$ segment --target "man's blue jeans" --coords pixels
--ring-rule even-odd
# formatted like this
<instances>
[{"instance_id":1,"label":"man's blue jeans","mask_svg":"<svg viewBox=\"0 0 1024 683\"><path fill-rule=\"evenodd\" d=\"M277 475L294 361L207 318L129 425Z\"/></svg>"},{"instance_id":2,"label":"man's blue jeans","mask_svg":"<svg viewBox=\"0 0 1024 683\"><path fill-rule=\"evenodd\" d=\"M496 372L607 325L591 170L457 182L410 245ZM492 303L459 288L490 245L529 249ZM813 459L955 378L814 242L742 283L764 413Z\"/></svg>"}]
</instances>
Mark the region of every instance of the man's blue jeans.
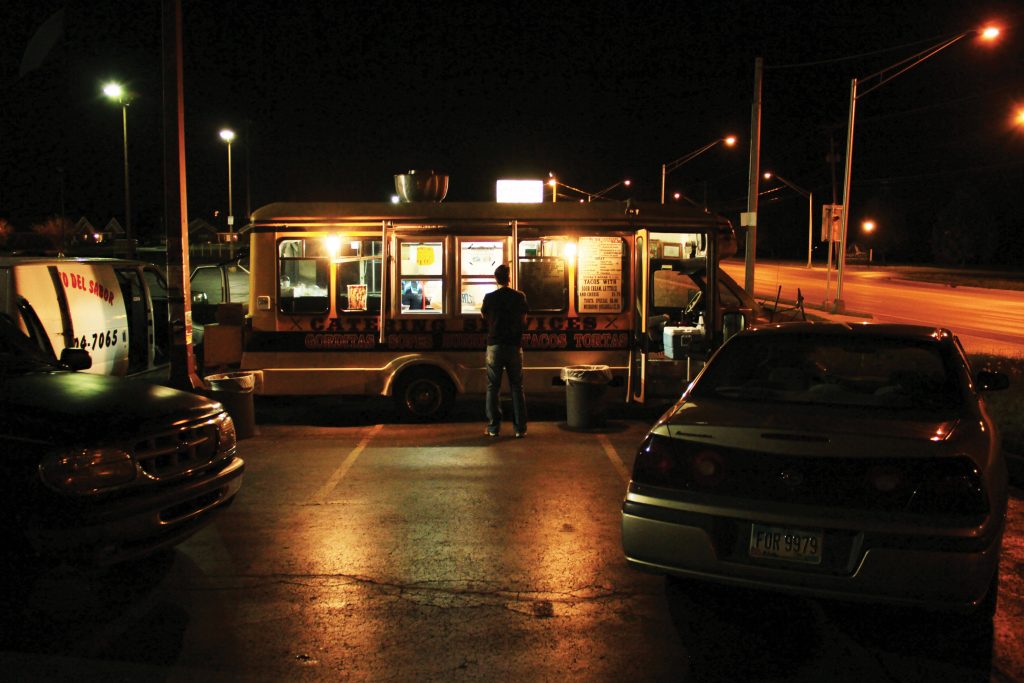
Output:
<instances>
[{"instance_id":1,"label":"man's blue jeans","mask_svg":"<svg viewBox=\"0 0 1024 683\"><path fill-rule=\"evenodd\" d=\"M523 352L520 347L505 345L488 345L486 353L487 384L486 403L486 413L489 431L496 434L500 430L502 415L500 404L500 390L503 371L507 373L511 390L513 410L513 425L516 433L525 433L527 426L527 416L523 383Z\"/></svg>"}]
</instances>

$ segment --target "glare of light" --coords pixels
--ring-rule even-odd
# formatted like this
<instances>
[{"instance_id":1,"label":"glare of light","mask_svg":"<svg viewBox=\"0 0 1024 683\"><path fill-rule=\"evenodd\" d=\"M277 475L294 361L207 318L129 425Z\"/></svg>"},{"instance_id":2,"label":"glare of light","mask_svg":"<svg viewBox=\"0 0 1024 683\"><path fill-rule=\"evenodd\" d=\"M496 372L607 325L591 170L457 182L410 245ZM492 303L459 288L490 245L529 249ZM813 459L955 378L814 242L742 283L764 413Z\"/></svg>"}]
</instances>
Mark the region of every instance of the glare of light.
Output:
<instances>
[{"instance_id":1,"label":"glare of light","mask_svg":"<svg viewBox=\"0 0 1024 683\"><path fill-rule=\"evenodd\" d=\"M340 249L340 245L341 241L339 236L331 235L324 238L325 247L330 257L335 257L338 253Z\"/></svg>"},{"instance_id":2,"label":"glare of light","mask_svg":"<svg viewBox=\"0 0 1024 683\"><path fill-rule=\"evenodd\" d=\"M987 26L982 30L980 35L982 39L988 41L992 41L996 39L1000 34L1000 28L993 26Z\"/></svg>"},{"instance_id":3,"label":"glare of light","mask_svg":"<svg viewBox=\"0 0 1024 683\"><path fill-rule=\"evenodd\" d=\"M235 139L236 135L234 131L230 129L224 128L219 133L220 138L226 142L231 143Z\"/></svg>"},{"instance_id":4,"label":"glare of light","mask_svg":"<svg viewBox=\"0 0 1024 683\"><path fill-rule=\"evenodd\" d=\"M773 177L773 173L769 171L767 171L763 173L763 177L765 180L769 180Z\"/></svg>"},{"instance_id":5,"label":"glare of light","mask_svg":"<svg viewBox=\"0 0 1024 683\"><path fill-rule=\"evenodd\" d=\"M563 255L567 260L571 260L575 258L577 251L577 245L573 242L568 242L564 244Z\"/></svg>"},{"instance_id":6,"label":"glare of light","mask_svg":"<svg viewBox=\"0 0 1024 683\"><path fill-rule=\"evenodd\" d=\"M108 97L112 99L121 99L124 94L124 90L122 86L115 82L109 82L104 85L102 91Z\"/></svg>"},{"instance_id":7,"label":"glare of light","mask_svg":"<svg viewBox=\"0 0 1024 683\"><path fill-rule=\"evenodd\" d=\"M391 195L391 203L396 204L400 203L400 197L397 195Z\"/></svg>"},{"instance_id":8,"label":"glare of light","mask_svg":"<svg viewBox=\"0 0 1024 683\"><path fill-rule=\"evenodd\" d=\"M1017 125L1024 126L1024 107L1018 108L1014 121Z\"/></svg>"},{"instance_id":9,"label":"glare of light","mask_svg":"<svg viewBox=\"0 0 1024 683\"><path fill-rule=\"evenodd\" d=\"M499 179L496 184L496 197L498 203L543 203L544 184L542 180L517 179Z\"/></svg>"},{"instance_id":10,"label":"glare of light","mask_svg":"<svg viewBox=\"0 0 1024 683\"><path fill-rule=\"evenodd\" d=\"M558 184L556 179L552 177L548 182L548 186L554 187Z\"/></svg>"},{"instance_id":11,"label":"glare of light","mask_svg":"<svg viewBox=\"0 0 1024 683\"><path fill-rule=\"evenodd\" d=\"M877 225L871 220L866 220L862 222L862 227L865 232L870 233L874 231Z\"/></svg>"},{"instance_id":12,"label":"glare of light","mask_svg":"<svg viewBox=\"0 0 1024 683\"><path fill-rule=\"evenodd\" d=\"M623 181L623 184L627 187L629 187L631 184L631 180L627 179Z\"/></svg>"},{"instance_id":13,"label":"glare of light","mask_svg":"<svg viewBox=\"0 0 1024 683\"><path fill-rule=\"evenodd\" d=\"M682 193L676 192L673 194L673 198L676 200L680 199Z\"/></svg>"},{"instance_id":14,"label":"glare of light","mask_svg":"<svg viewBox=\"0 0 1024 683\"><path fill-rule=\"evenodd\" d=\"M731 135L724 138L724 142L726 146L730 146L730 147L735 145L737 141L736 137Z\"/></svg>"}]
</instances>

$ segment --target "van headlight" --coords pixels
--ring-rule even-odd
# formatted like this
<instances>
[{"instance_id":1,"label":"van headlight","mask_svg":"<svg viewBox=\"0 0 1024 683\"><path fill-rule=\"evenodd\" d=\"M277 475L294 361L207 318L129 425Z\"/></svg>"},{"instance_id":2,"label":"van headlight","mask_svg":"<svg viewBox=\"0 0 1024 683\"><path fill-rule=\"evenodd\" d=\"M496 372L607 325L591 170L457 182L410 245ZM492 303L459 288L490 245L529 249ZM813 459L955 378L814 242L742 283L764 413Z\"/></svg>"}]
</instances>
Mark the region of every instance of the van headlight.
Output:
<instances>
[{"instance_id":1,"label":"van headlight","mask_svg":"<svg viewBox=\"0 0 1024 683\"><path fill-rule=\"evenodd\" d=\"M230 450L236 446L237 437L234 422L228 413L222 412L215 420L217 426L218 446L218 453L223 453Z\"/></svg>"},{"instance_id":2,"label":"van headlight","mask_svg":"<svg viewBox=\"0 0 1024 683\"><path fill-rule=\"evenodd\" d=\"M40 474L45 483L58 491L78 495L95 493L107 489L111 489L131 482L137 477L137 468L130 454L123 449L114 447L90 448L52 453L45 457L40 466Z\"/></svg>"}]
</instances>

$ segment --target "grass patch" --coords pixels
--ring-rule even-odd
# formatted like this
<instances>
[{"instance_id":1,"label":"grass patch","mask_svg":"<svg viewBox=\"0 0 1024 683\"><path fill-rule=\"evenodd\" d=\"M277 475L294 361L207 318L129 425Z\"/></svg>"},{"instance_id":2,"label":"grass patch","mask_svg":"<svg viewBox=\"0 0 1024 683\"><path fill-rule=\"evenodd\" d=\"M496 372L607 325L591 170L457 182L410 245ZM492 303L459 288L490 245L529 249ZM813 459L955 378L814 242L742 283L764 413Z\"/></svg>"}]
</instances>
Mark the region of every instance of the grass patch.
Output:
<instances>
[{"instance_id":1,"label":"grass patch","mask_svg":"<svg viewBox=\"0 0 1024 683\"><path fill-rule=\"evenodd\" d=\"M896 276L903 279L947 285L952 287L965 286L1016 291L1024 291L1024 274L1001 272L969 271L926 269L919 269L907 267L894 268Z\"/></svg>"},{"instance_id":2,"label":"grass patch","mask_svg":"<svg viewBox=\"0 0 1024 683\"><path fill-rule=\"evenodd\" d=\"M1001 372L1009 376L1010 386L1007 390L988 392L984 394L986 404L1002 435L1005 451L1024 456L1024 357L1015 357L978 354L970 356L970 361L974 370L987 369Z\"/></svg>"}]
</instances>

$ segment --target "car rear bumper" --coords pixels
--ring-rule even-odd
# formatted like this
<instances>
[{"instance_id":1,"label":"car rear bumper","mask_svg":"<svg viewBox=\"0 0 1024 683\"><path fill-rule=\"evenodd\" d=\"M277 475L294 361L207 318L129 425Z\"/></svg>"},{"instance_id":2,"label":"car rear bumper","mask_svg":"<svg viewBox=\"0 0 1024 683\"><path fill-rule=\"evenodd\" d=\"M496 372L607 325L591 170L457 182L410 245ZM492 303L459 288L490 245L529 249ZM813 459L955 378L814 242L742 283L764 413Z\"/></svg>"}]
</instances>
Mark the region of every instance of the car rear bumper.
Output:
<instances>
[{"instance_id":1,"label":"car rear bumper","mask_svg":"<svg viewBox=\"0 0 1024 683\"><path fill-rule=\"evenodd\" d=\"M825 549L831 544L841 546L830 561L816 567L781 561L751 559L746 549L750 533L750 520L695 512L666 511L655 506L627 502L622 513L622 542L628 564L642 570L745 587L796 593L821 598L896 604L970 612L984 600L998 566L1001 533L964 543L944 543L942 539L870 534L840 529L826 530Z\"/></svg>"},{"instance_id":2,"label":"car rear bumper","mask_svg":"<svg viewBox=\"0 0 1024 683\"><path fill-rule=\"evenodd\" d=\"M114 501L99 501L96 506L80 507L57 516L37 521L29 530L29 538L37 552L43 555L55 555L102 565L112 564L141 557L183 541L211 521L214 515L233 501L241 486L245 466L242 459L234 456L225 466L194 480L156 490L145 495Z\"/></svg>"}]
</instances>

